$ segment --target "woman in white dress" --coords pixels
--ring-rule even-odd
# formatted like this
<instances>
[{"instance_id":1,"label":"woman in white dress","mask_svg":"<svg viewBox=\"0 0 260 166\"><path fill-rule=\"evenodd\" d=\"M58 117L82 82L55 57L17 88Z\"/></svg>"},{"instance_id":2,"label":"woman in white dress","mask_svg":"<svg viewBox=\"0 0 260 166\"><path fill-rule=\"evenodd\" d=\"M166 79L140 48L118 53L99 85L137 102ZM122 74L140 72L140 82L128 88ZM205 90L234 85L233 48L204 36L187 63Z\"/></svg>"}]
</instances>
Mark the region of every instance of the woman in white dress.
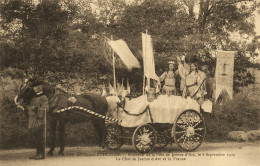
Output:
<instances>
[{"instance_id":1,"label":"woman in white dress","mask_svg":"<svg viewBox=\"0 0 260 166\"><path fill-rule=\"evenodd\" d=\"M204 100L205 87L205 73L199 71L196 63L192 63L191 66L191 71L187 76L185 82L185 86L183 92L183 97L185 97L190 96L190 97L195 99L196 100L200 100L198 99Z\"/></svg>"}]
</instances>

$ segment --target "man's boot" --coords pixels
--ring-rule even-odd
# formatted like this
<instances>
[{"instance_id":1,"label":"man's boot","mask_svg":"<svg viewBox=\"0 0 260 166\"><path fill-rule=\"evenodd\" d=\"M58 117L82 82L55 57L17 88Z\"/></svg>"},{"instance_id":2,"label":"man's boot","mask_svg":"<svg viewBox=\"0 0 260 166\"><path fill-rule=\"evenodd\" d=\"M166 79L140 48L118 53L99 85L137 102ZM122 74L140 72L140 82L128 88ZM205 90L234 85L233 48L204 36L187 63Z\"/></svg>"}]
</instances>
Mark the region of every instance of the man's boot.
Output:
<instances>
[{"instance_id":1,"label":"man's boot","mask_svg":"<svg viewBox=\"0 0 260 166\"><path fill-rule=\"evenodd\" d=\"M64 148L61 147L59 152L58 153L59 155L64 156Z\"/></svg>"},{"instance_id":2,"label":"man's boot","mask_svg":"<svg viewBox=\"0 0 260 166\"><path fill-rule=\"evenodd\" d=\"M54 150L54 148L50 148L49 152L46 154L51 157L52 156L54 156L53 152Z\"/></svg>"},{"instance_id":3,"label":"man's boot","mask_svg":"<svg viewBox=\"0 0 260 166\"><path fill-rule=\"evenodd\" d=\"M46 154L51 157L52 156L54 156L53 151L50 151Z\"/></svg>"},{"instance_id":4,"label":"man's boot","mask_svg":"<svg viewBox=\"0 0 260 166\"><path fill-rule=\"evenodd\" d=\"M35 159L35 157L39 155L39 154L38 150L37 150L35 155L28 158L31 159Z\"/></svg>"},{"instance_id":5,"label":"man's boot","mask_svg":"<svg viewBox=\"0 0 260 166\"><path fill-rule=\"evenodd\" d=\"M36 155L29 157L29 159L35 159Z\"/></svg>"},{"instance_id":6,"label":"man's boot","mask_svg":"<svg viewBox=\"0 0 260 166\"><path fill-rule=\"evenodd\" d=\"M33 159L37 160L40 160L45 159L45 158L43 154L40 154L34 157L36 158Z\"/></svg>"},{"instance_id":7,"label":"man's boot","mask_svg":"<svg viewBox=\"0 0 260 166\"><path fill-rule=\"evenodd\" d=\"M64 152L63 151L59 151L58 153L59 155L64 156Z\"/></svg>"}]
</instances>

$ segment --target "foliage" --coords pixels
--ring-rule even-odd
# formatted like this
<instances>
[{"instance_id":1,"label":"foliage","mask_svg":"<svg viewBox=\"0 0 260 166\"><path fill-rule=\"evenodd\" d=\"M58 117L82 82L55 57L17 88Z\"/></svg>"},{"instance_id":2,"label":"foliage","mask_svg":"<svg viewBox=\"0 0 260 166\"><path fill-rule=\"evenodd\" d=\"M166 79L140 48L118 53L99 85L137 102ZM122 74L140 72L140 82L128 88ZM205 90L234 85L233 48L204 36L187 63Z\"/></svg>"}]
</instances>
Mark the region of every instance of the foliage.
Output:
<instances>
[{"instance_id":1,"label":"foliage","mask_svg":"<svg viewBox=\"0 0 260 166\"><path fill-rule=\"evenodd\" d=\"M3 99L1 103L0 114L0 147L3 148L11 148L23 145L27 147L30 140L30 138L28 141L28 131L27 129L28 119L22 111L18 110L16 106L13 101L5 97Z\"/></svg>"},{"instance_id":2,"label":"foliage","mask_svg":"<svg viewBox=\"0 0 260 166\"><path fill-rule=\"evenodd\" d=\"M249 84L253 84L255 80L255 78L250 72L246 70L249 66L251 66L249 61L249 57L246 57L242 51L240 51L236 54L235 58L235 62L234 69L235 72L234 77L234 90L237 91L239 87L248 86Z\"/></svg>"},{"instance_id":3,"label":"foliage","mask_svg":"<svg viewBox=\"0 0 260 166\"><path fill-rule=\"evenodd\" d=\"M39 75L42 77L46 77L47 72L60 71L64 72L63 77L65 77L72 75L76 72L88 75L93 72L98 71L102 74L105 72L101 69L106 67L106 63L100 63L102 57L99 50L101 50L97 42L92 42L91 35L100 29L101 25L97 22L95 17L87 7L83 9L79 5L72 1L65 2L63 1L43 1L35 5L27 1L17 0L13 0L7 2L1 6L1 13L3 29L8 33L11 25L21 25L16 27L17 31L4 34L6 37L11 36L8 43L3 41L2 46L5 51L5 57L9 57L3 60L6 66L12 66L24 70L26 75ZM6 49L6 45L10 47L10 49ZM12 61L8 61L8 59L12 59Z\"/></svg>"},{"instance_id":4,"label":"foliage","mask_svg":"<svg viewBox=\"0 0 260 166\"><path fill-rule=\"evenodd\" d=\"M213 109L214 111L213 113L204 117L206 122L207 130L207 134L206 139L211 141L216 140L225 140L227 134L231 131L246 131L258 129L260 124L259 117L260 116L259 111L260 111L258 105L252 100L248 98L246 94L242 93L238 93L234 98L232 101L226 102L223 106L219 106L215 105Z\"/></svg>"},{"instance_id":5,"label":"foliage","mask_svg":"<svg viewBox=\"0 0 260 166\"><path fill-rule=\"evenodd\" d=\"M114 24L120 16L124 10L126 4L125 0L107 0L105 1L101 0L97 0L97 1L93 3L97 6L98 10L98 11L95 12L96 17L98 18L99 22L101 22L106 25L110 24Z\"/></svg>"}]
</instances>

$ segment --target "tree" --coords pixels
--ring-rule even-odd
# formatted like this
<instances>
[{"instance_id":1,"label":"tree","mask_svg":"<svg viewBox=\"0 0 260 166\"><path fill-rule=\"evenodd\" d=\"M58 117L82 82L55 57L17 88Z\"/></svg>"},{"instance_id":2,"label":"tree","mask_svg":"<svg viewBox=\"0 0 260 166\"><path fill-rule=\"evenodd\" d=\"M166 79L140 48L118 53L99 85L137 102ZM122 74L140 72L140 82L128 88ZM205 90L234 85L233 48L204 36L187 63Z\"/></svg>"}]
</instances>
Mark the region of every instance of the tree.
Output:
<instances>
[{"instance_id":1,"label":"tree","mask_svg":"<svg viewBox=\"0 0 260 166\"><path fill-rule=\"evenodd\" d=\"M64 24L67 20L68 16L68 12L62 10L57 1L43 1L39 4L35 5L27 1L14 0L8 1L2 5L1 9L2 24L4 29L8 31L10 24L16 24L18 19L21 26L17 28L18 34L12 34L16 38L11 38L11 42L16 45L17 54L13 55L16 60L19 55L19 60L14 63L18 67L22 69L27 73L29 68L32 67L32 70L36 72L47 71L49 61L50 57L61 49L62 43L66 34Z\"/></svg>"},{"instance_id":2,"label":"tree","mask_svg":"<svg viewBox=\"0 0 260 166\"><path fill-rule=\"evenodd\" d=\"M94 4L96 8L95 11L96 16L100 22L101 22L106 25L110 24L111 25L115 23L118 19L124 10L126 6L126 1L124 0L107 0L105 1L101 0L97 0Z\"/></svg>"},{"instance_id":3,"label":"tree","mask_svg":"<svg viewBox=\"0 0 260 166\"><path fill-rule=\"evenodd\" d=\"M75 77L75 72L82 73L82 75L93 75L98 74L100 70L104 71L103 67L107 64L101 62L102 56L100 53L98 44L92 40L91 36L95 33L97 33L102 30L102 24L98 23L96 18L91 12L91 7L84 1L78 1L82 3L78 3L70 0L58 0L54 1L44 0L37 4L34 4L25 0L11 0L1 5L1 9L2 24L5 32L9 32L13 26L16 26L14 31L5 36L10 40L9 44L13 46L12 49L15 50L13 54L8 56L13 58L14 60L8 65L22 69L27 75L31 72L42 77L46 77L49 72L54 73L62 73L57 80L61 77Z\"/></svg>"}]
</instances>

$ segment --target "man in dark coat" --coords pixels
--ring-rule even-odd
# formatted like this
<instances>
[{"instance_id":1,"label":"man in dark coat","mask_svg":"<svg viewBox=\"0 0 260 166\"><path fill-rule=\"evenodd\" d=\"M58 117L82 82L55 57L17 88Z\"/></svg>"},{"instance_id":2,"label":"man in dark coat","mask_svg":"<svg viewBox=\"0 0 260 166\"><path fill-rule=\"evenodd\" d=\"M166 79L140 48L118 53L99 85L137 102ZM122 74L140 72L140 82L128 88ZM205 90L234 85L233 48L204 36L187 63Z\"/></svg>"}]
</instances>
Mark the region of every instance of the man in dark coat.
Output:
<instances>
[{"instance_id":1,"label":"man in dark coat","mask_svg":"<svg viewBox=\"0 0 260 166\"><path fill-rule=\"evenodd\" d=\"M40 159L44 159L45 157L45 131L46 113L49 109L49 105L48 98L43 94L43 90L41 82L36 81L36 82L32 84L35 95L32 99L28 108L29 122L28 127L30 130L35 143L36 149L36 155L29 158L32 159L38 160Z\"/></svg>"},{"instance_id":2,"label":"man in dark coat","mask_svg":"<svg viewBox=\"0 0 260 166\"><path fill-rule=\"evenodd\" d=\"M50 127L50 149L48 153L48 156L52 156L54 155L53 152L55 148L56 132L56 128L58 124L59 137L60 141L60 150L58 154L62 156L64 155L65 141L65 123L67 119L67 114L66 113L60 114L54 113L57 111L61 109L69 106L68 103L68 97L65 95L62 94L66 91L57 86L55 90L55 95L52 101L51 103L50 101L50 112L52 115L51 114Z\"/></svg>"}]
</instances>

